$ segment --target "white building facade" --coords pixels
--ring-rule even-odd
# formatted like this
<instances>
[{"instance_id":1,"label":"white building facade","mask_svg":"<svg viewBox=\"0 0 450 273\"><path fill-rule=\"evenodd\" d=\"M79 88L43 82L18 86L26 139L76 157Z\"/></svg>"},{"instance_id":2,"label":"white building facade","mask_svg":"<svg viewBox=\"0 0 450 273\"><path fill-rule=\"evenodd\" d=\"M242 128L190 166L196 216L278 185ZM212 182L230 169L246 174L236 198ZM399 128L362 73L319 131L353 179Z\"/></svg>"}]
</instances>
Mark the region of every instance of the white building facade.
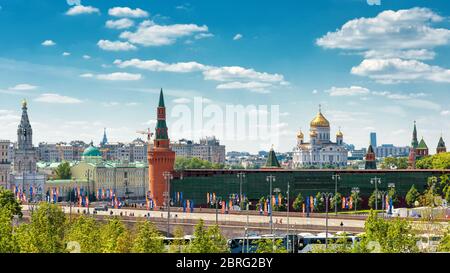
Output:
<instances>
[{"instance_id":1,"label":"white building facade","mask_svg":"<svg viewBox=\"0 0 450 273\"><path fill-rule=\"evenodd\" d=\"M348 152L345 147L343 140L343 134L340 130L336 135L336 142L331 142L330 123L322 114L320 110L315 118L311 121L309 137L310 137L310 142L305 142L304 135L301 131L297 134L297 145L293 148L292 163L292 168L304 168L313 167L322 168L328 166L345 167L347 164L348 156Z\"/></svg>"}]
</instances>

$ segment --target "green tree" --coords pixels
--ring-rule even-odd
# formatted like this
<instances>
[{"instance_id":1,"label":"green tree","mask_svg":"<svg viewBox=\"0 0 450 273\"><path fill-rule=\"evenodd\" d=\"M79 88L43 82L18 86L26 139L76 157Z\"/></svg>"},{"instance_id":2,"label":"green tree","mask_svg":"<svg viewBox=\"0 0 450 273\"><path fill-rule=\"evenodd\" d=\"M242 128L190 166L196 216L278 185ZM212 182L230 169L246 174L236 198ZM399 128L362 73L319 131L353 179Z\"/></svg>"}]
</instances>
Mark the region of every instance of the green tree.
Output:
<instances>
[{"instance_id":1,"label":"green tree","mask_svg":"<svg viewBox=\"0 0 450 273\"><path fill-rule=\"evenodd\" d=\"M295 211L301 211L302 209L302 205L304 201L304 199L301 193L299 193L294 201L292 206Z\"/></svg>"},{"instance_id":2,"label":"green tree","mask_svg":"<svg viewBox=\"0 0 450 273\"><path fill-rule=\"evenodd\" d=\"M438 247L438 251L443 252L450 252L450 228L447 228L447 230L440 242Z\"/></svg>"},{"instance_id":3,"label":"green tree","mask_svg":"<svg viewBox=\"0 0 450 273\"><path fill-rule=\"evenodd\" d=\"M0 187L0 208L4 208L10 211L11 215L11 217L14 215L19 215L17 216L22 217L21 206L20 204L15 197L13 192L2 187Z\"/></svg>"},{"instance_id":4,"label":"green tree","mask_svg":"<svg viewBox=\"0 0 450 273\"><path fill-rule=\"evenodd\" d=\"M71 222L67 232L65 238L66 243L71 242L77 242L80 246L80 253L98 253L101 251L100 232L100 228L98 224L94 218L82 215L78 217Z\"/></svg>"},{"instance_id":5,"label":"green tree","mask_svg":"<svg viewBox=\"0 0 450 273\"><path fill-rule=\"evenodd\" d=\"M228 248L226 240L221 233L219 227L217 226L210 227L209 229L204 226L204 222L201 218L194 230L193 239L191 243L188 248L188 252L193 253L221 253L228 252Z\"/></svg>"},{"instance_id":6,"label":"green tree","mask_svg":"<svg viewBox=\"0 0 450 273\"><path fill-rule=\"evenodd\" d=\"M257 241L257 248L256 253L287 253L287 251L281 239L275 239L275 240L268 238L264 239L261 239Z\"/></svg>"},{"instance_id":7,"label":"green tree","mask_svg":"<svg viewBox=\"0 0 450 273\"><path fill-rule=\"evenodd\" d=\"M442 153L430 156L427 156L420 159L416 161L416 167L419 169L450 169L450 152L446 152L448 153Z\"/></svg>"},{"instance_id":8,"label":"green tree","mask_svg":"<svg viewBox=\"0 0 450 273\"><path fill-rule=\"evenodd\" d=\"M376 198L376 191L374 191L369 198L368 204L371 209L375 209L375 203L377 203L377 207L379 211L380 210L382 209L382 199L379 195L378 198ZM379 194L379 190L378 193Z\"/></svg>"},{"instance_id":9,"label":"green tree","mask_svg":"<svg viewBox=\"0 0 450 273\"><path fill-rule=\"evenodd\" d=\"M316 203L314 209L316 211L325 211L325 205L326 201L323 197L321 192L318 192L316 195Z\"/></svg>"},{"instance_id":10,"label":"green tree","mask_svg":"<svg viewBox=\"0 0 450 273\"><path fill-rule=\"evenodd\" d=\"M70 179L72 174L71 175L70 163L66 161L65 161L58 165L58 166L55 171L56 180L57 179Z\"/></svg>"},{"instance_id":11,"label":"green tree","mask_svg":"<svg viewBox=\"0 0 450 273\"><path fill-rule=\"evenodd\" d=\"M174 233L174 239L170 245L169 248L169 253L183 253L186 249L187 245L184 239L184 235L185 236L183 228L180 226L179 226L175 228Z\"/></svg>"},{"instance_id":12,"label":"green tree","mask_svg":"<svg viewBox=\"0 0 450 273\"><path fill-rule=\"evenodd\" d=\"M163 238L161 234L158 230L154 224L148 221L143 221L137 224L137 233L133 243L132 250L133 253L161 253L165 252L165 248Z\"/></svg>"},{"instance_id":13,"label":"green tree","mask_svg":"<svg viewBox=\"0 0 450 273\"><path fill-rule=\"evenodd\" d=\"M412 231L412 228L409 222L404 219L398 219L388 220L378 217L377 212L371 211L365 223L365 235L364 239L366 244L371 241L379 242L381 252L388 253L404 253L419 252L416 244L417 240Z\"/></svg>"},{"instance_id":14,"label":"green tree","mask_svg":"<svg viewBox=\"0 0 450 273\"><path fill-rule=\"evenodd\" d=\"M362 199L359 192L353 191L351 194L351 195L353 202L353 206L357 209L359 207L361 207Z\"/></svg>"},{"instance_id":15,"label":"green tree","mask_svg":"<svg viewBox=\"0 0 450 273\"><path fill-rule=\"evenodd\" d=\"M419 200L420 195L419 191L415 188L415 185L412 185L410 189L406 195L405 199L407 204L409 207L413 207L415 203L415 202Z\"/></svg>"},{"instance_id":16,"label":"green tree","mask_svg":"<svg viewBox=\"0 0 450 273\"><path fill-rule=\"evenodd\" d=\"M65 214L57 205L45 203L40 203L36 211L32 215L30 224L23 224L19 226L14 235L20 252L29 253L58 253L65 252L64 240L65 224Z\"/></svg>"},{"instance_id":17,"label":"green tree","mask_svg":"<svg viewBox=\"0 0 450 273\"><path fill-rule=\"evenodd\" d=\"M329 210L334 211L335 205L335 201L337 201L337 208L339 211L341 207L342 209L342 195L339 193L335 194L337 195L333 195L333 196L329 201Z\"/></svg>"},{"instance_id":18,"label":"green tree","mask_svg":"<svg viewBox=\"0 0 450 273\"><path fill-rule=\"evenodd\" d=\"M120 219L116 217L113 217L105 224L100 228L100 240L102 244L101 248L101 252L106 253L126 253L130 251L131 245L131 236L128 231L126 227Z\"/></svg>"},{"instance_id":19,"label":"green tree","mask_svg":"<svg viewBox=\"0 0 450 273\"><path fill-rule=\"evenodd\" d=\"M381 168L384 169L407 169L408 167L408 158L404 157L388 157L384 158L382 163L381 164Z\"/></svg>"},{"instance_id":20,"label":"green tree","mask_svg":"<svg viewBox=\"0 0 450 273\"><path fill-rule=\"evenodd\" d=\"M223 169L224 165L223 164L213 163L210 162L205 160L202 160L196 157L189 158L183 157L176 157L175 162L175 170L196 169Z\"/></svg>"},{"instance_id":21,"label":"green tree","mask_svg":"<svg viewBox=\"0 0 450 273\"><path fill-rule=\"evenodd\" d=\"M12 214L10 210L6 208L2 207L0 207L0 253L11 253L15 252L16 249L13 235Z\"/></svg>"},{"instance_id":22,"label":"green tree","mask_svg":"<svg viewBox=\"0 0 450 273\"><path fill-rule=\"evenodd\" d=\"M223 236L218 225L214 225L214 226L209 227L207 231L207 237L209 240L209 253L225 253L229 252L229 250L226 238Z\"/></svg>"}]
</instances>

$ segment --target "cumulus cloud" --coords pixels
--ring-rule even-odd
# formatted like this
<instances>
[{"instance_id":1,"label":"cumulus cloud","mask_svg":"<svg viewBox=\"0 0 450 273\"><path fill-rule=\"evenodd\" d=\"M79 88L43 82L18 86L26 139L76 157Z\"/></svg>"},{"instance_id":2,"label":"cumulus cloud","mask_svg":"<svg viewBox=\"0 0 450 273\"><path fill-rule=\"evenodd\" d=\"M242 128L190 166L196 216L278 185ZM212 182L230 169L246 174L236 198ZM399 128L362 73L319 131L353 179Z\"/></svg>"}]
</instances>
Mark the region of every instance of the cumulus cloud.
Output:
<instances>
[{"instance_id":1,"label":"cumulus cloud","mask_svg":"<svg viewBox=\"0 0 450 273\"><path fill-rule=\"evenodd\" d=\"M106 25L107 28L114 29L124 29L132 27L134 25L134 21L131 20L127 18L121 18L123 19L113 20L108 20L105 25Z\"/></svg>"},{"instance_id":2,"label":"cumulus cloud","mask_svg":"<svg viewBox=\"0 0 450 273\"><path fill-rule=\"evenodd\" d=\"M236 34L233 38L234 41L239 40L243 38L243 35L238 33L239 34Z\"/></svg>"},{"instance_id":3,"label":"cumulus cloud","mask_svg":"<svg viewBox=\"0 0 450 273\"><path fill-rule=\"evenodd\" d=\"M119 60L114 60L114 64L121 68L133 67L147 70L151 71L164 72L168 72L185 73L199 71L204 71L208 67L204 65L196 62L183 62L175 63L171 64L162 62L157 60L148 60L133 59L125 61Z\"/></svg>"},{"instance_id":4,"label":"cumulus cloud","mask_svg":"<svg viewBox=\"0 0 450 273\"><path fill-rule=\"evenodd\" d=\"M69 56L72 54L68 52L63 52L62 55L65 56Z\"/></svg>"},{"instance_id":5,"label":"cumulus cloud","mask_svg":"<svg viewBox=\"0 0 450 273\"><path fill-rule=\"evenodd\" d=\"M87 55L85 55L81 56L84 57L82 58L87 60L91 59L91 56Z\"/></svg>"},{"instance_id":6,"label":"cumulus cloud","mask_svg":"<svg viewBox=\"0 0 450 273\"><path fill-rule=\"evenodd\" d=\"M197 40L200 40L201 39L214 37L215 36L211 33L201 33L196 35L193 37Z\"/></svg>"},{"instance_id":7,"label":"cumulus cloud","mask_svg":"<svg viewBox=\"0 0 450 273\"><path fill-rule=\"evenodd\" d=\"M91 14L95 13L99 14L100 12L101 11L97 8L90 6L76 5L72 7L66 12L66 15L73 16L83 14Z\"/></svg>"},{"instance_id":8,"label":"cumulus cloud","mask_svg":"<svg viewBox=\"0 0 450 273\"><path fill-rule=\"evenodd\" d=\"M38 102L50 103L59 104L75 104L82 103L82 101L76 98L75 98L54 93L46 93L42 94L34 100Z\"/></svg>"},{"instance_id":9,"label":"cumulus cloud","mask_svg":"<svg viewBox=\"0 0 450 273\"><path fill-rule=\"evenodd\" d=\"M41 45L46 46L53 46L57 44L53 41L51 40L50 40L46 40L42 42Z\"/></svg>"},{"instance_id":10,"label":"cumulus cloud","mask_svg":"<svg viewBox=\"0 0 450 273\"><path fill-rule=\"evenodd\" d=\"M340 87L342 88L336 87L332 87L331 89L327 90L325 91L331 95L329 96L350 96L361 95L365 95L370 93L369 89L363 87L357 86L353 86L349 87Z\"/></svg>"},{"instance_id":11,"label":"cumulus cloud","mask_svg":"<svg viewBox=\"0 0 450 273\"><path fill-rule=\"evenodd\" d=\"M362 50L411 49L425 49L448 44L450 37L450 30L442 28L433 28L430 24L440 22L444 19L429 9L425 8L411 8L413 9L393 11L391 10L384 11L373 18L360 18L349 21L340 28L334 32L329 32L324 36L318 39L316 43L324 48L354 50Z\"/></svg>"},{"instance_id":12,"label":"cumulus cloud","mask_svg":"<svg viewBox=\"0 0 450 273\"><path fill-rule=\"evenodd\" d=\"M128 7L116 7L109 9L108 13L110 16L119 17L123 17L140 18L147 17L149 16L148 12L138 8L134 9L132 9Z\"/></svg>"},{"instance_id":13,"label":"cumulus cloud","mask_svg":"<svg viewBox=\"0 0 450 273\"><path fill-rule=\"evenodd\" d=\"M201 72L205 80L223 82L216 87L219 89L244 89L256 92L265 93L269 92L269 89L278 86L288 85L289 83L284 80L284 76L279 74L272 74L264 72L259 72L252 69L236 66L222 67L218 67L206 65L196 62L189 62L167 63L156 60L148 60L133 59L124 61L115 59L114 64L121 68L127 68L132 67L151 71L160 72L186 73L197 72Z\"/></svg>"},{"instance_id":14,"label":"cumulus cloud","mask_svg":"<svg viewBox=\"0 0 450 273\"><path fill-rule=\"evenodd\" d=\"M393 59L367 59L362 61L359 65L352 68L351 73L355 75L368 77L382 83L391 83L406 82L416 80L450 83L450 70L437 66L432 66L416 60L405 60L397 58Z\"/></svg>"},{"instance_id":15,"label":"cumulus cloud","mask_svg":"<svg viewBox=\"0 0 450 273\"><path fill-rule=\"evenodd\" d=\"M128 42L114 41L104 40L100 40L97 44L101 49L109 51L125 51L136 50L136 47Z\"/></svg>"},{"instance_id":16,"label":"cumulus cloud","mask_svg":"<svg viewBox=\"0 0 450 273\"><path fill-rule=\"evenodd\" d=\"M33 90L37 88L37 86L32 85L28 84L24 83L26 84L18 84L12 87L8 88L10 90L16 91L20 91Z\"/></svg>"},{"instance_id":17,"label":"cumulus cloud","mask_svg":"<svg viewBox=\"0 0 450 273\"><path fill-rule=\"evenodd\" d=\"M262 82L256 82L253 81L249 82L232 82L220 84L216 87L217 89L226 90L232 89L233 90L240 89L244 89L259 93L270 93L270 91L271 90L267 89L274 86L270 83Z\"/></svg>"},{"instance_id":18,"label":"cumulus cloud","mask_svg":"<svg viewBox=\"0 0 450 273\"><path fill-rule=\"evenodd\" d=\"M152 21L147 20L139 25L138 29L134 32L126 31L120 34L120 38L125 39L134 44L138 44L144 46L159 46L170 45L176 42L176 40L183 37L187 37L201 33L208 33L208 27L204 25L205 26L199 26L195 24L184 24L164 25L160 25L156 24Z\"/></svg>"},{"instance_id":19,"label":"cumulus cloud","mask_svg":"<svg viewBox=\"0 0 450 273\"><path fill-rule=\"evenodd\" d=\"M450 110L443 110L443 112L442 110L440 114L443 116L450 116Z\"/></svg>"},{"instance_id":20,"label":"cumulus cloud","mask_svg":"<svg viewBox=\"0 0 450 273\"><path fill-rule=\"evenodd\" d=\"M141 74L136 74L121 72L113 72L115 73L106 74L102 74L94 75L93 77L100 80L117 81L134 81L139 80L143 77L142 76Z\"/></svg>"}]
</instances>

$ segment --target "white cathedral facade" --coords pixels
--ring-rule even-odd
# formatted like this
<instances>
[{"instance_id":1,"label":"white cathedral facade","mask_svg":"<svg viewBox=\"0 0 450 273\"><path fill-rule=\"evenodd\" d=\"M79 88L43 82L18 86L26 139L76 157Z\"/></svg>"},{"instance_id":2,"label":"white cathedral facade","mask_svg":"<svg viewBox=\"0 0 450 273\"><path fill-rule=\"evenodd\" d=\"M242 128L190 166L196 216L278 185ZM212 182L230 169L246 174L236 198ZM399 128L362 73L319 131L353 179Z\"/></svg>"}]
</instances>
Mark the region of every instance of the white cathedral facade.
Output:
<instances>
[{"instance_id":1,"label":"white cathedral facade","mask_svg":"<svg viewBox=\"0 0 450 273\"><path fill-rule=\"evenodd\" d=\"M297 135L297 143L293 150L293 157L292 168L304 168L313 167L322 168L330 165L340 167L345 167L347 164L348 152L344 146L343 137L343 133L339 130L336 135L336 141L332 143L330 132L330 123L323 115L319 108L319 112L315 118L310 122L310 131L309 136L310 142L305 142L304 135L301 130Z\"/></svg>"}]
</instances>

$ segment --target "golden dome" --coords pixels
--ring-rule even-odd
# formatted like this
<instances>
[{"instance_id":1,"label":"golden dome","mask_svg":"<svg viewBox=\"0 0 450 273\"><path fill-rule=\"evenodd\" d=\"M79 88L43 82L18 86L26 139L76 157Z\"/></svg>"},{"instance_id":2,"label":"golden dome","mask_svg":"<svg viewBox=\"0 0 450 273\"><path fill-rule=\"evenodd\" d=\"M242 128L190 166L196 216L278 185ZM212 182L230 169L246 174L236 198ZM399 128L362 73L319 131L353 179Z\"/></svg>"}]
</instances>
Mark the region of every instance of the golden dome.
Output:
<instances>
[{"instance_id":1,"label":"golden dome","mask_svg":"<svg viewBox=\"0 0 450 273\"><path fill-rule=\"evenodd\" d=\"M315 118L311 121L310 126L313 127L330 127L330 124L328 120L324 117L320 111L319 112Z\"/></svg>"},{"instance_id":2,"label":"golden dome","mask_svg":"<svg viewBox=\"0 0 450 273\"><path fill-rule=\"evenodd\" d=\"M27 107L27 102L24 98L22 101L22 106L23 108Z\"/></svg>"},{"instance_id":3,"label":"golden dome","mask_svg":"<svg viewBox=\"0 0 450 273\"><path fill-rule=\"evenodd\" d=\"M336 135L336 137L344 138L343 137L343 132L342 134L341 130L339 130Z\"/></svg>"},{"instance_id":4,"label":"golden dome","mask_svg":"<svg viewBox=\"0 0 450 273\"><path fill-rule=\"evenodd\" d=\"M304 135L302 131L300 130L297 135L297 138L302 139L304 138Z\"/></svg>"}]
</instances>

